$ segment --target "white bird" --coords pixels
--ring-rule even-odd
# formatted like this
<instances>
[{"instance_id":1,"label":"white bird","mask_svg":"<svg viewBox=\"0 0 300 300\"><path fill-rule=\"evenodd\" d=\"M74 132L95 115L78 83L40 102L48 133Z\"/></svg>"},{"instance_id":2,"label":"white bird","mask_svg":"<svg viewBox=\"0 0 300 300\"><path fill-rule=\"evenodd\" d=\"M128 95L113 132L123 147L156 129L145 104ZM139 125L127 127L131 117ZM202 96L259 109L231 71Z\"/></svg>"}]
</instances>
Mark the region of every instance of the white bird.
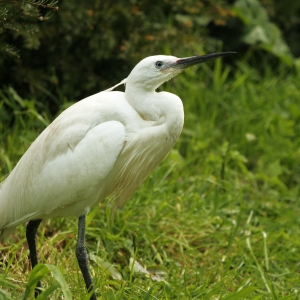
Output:
<instances>
[{"instance_id":1,"label":"white bird","mask_svg":"<svg viewBox=\"0 0 300 300\"><path fill-rule=\"evenodd\" d=\"M38 136L0 187L0 240L4 241L18 225L29 221L26 230L26 235L29 246L32 268L38 263L35 240L37 228L42 220L56 217L79 216L78 231L78 240L76 255L88 290L94 290L88 266L88 258L85 246L85 216L91 208L109 195L113 196L115 209L122 205L135 190L169 153L179 137L184 123L184 114L182 100L177 96L167 92L158 92L154 91L162 84L180 73L188 67L206 61L232 54L235 52L225 52L185 58L161 55L148 57L139 62L126 79L122 83L126 83L125 92L111 91L114 87L79 101L64 111ZM35 292L36 297L40 291L40 283ZM95 292L90 299L96 300Z\"/></svg>"}]
</instances>

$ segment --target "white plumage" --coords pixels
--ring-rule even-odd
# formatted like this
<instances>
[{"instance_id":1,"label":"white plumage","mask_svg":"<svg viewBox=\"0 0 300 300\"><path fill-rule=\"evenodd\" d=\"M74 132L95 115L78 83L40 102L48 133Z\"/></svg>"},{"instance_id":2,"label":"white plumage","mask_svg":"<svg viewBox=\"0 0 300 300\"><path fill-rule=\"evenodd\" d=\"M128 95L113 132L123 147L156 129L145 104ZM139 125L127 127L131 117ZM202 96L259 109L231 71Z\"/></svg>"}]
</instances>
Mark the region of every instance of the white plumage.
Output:
<instances>
[{"instance_id":1,"label":"white plumage","mask_svg":"<svg viewBox=\"0 0 300 300\"><path fill-rule=\"evenodd\" d=\"M109 91L101 92L76 103L64 111L44 130L27 151L2 185L0 191L0 228L2 241L18 225L33 219L41 219L74 215L80 215L88 212L90 208L110 194L114 194L116 206L121 205L168 153L174 145L182 130L184 116L182 103L178 96L165 92L155 93L156 86L176 75L179 71L162 73L161 77L152 82L143 80L139 72L146 68L147 76L160 72L155 66L155 62L162 60L172 63L179 59L173 57L158 56L147 58L143 60L142 70L138 64L127 79L126 92Z\"/></svg>"},{"instance_id":2,"label":"white plumage","mask_svg":"<svg viewBox=\"0 0 300 300\"><path fill-rule=\"evenodd\" d=\"M179 59L173 56L154 56L146 58L139 63L122 83L126 82L125 93L109 90L101 92L76 103L59 115L40 135L29 148L8 177L0 186L0 241L5 240L18 225L29 221L25 231L30 251L30 257L33 268L38 262L35 239L36 231L42 219L78 215L78 241L75 253L88 290L94 290L88 264L88 258L84 243L85 227L85 215L91 208L109 195L113 197L114 210L124 203L132 193L158 165L166 156L175 144L182 130L184 119L183 104L178 96L165 92L156 93L155 91L161 84L177 75L189 66L209 60L228 55L233 52L227 52ZM41 286L39 282L35 291L35 296L39 295ZM96 300L96 294L92 293L91 299Z\"/></svg>"}]
</instances>

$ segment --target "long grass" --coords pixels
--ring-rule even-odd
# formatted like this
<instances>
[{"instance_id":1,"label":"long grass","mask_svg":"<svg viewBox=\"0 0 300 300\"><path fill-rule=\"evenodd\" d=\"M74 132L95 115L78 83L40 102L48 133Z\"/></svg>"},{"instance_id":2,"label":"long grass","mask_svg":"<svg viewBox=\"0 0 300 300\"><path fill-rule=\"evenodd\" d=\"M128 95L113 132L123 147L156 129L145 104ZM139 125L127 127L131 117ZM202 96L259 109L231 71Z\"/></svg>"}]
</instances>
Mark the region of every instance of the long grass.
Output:
<instances>
[{"instance_id":1,"label":"long grass","mask_svg":"<svg viewBox=\"0 0 300 300\"><path fill-rule=\"evenodd\" d=\"M250 67L241 63L231 70L222 66L220 59L213 64L192 68L160 88L178 94L183 100L185 108L185 126L179 141L168 157L137 191L117 214L111 227L109 205L102 203L88 214L86 240L91 262L91 269L99 299L220 299L224 300L245 299L300 299L300 220L299 193L300 171L300 76L279 67L276 74L266 71L263 76ZM33 299L34 282L41 277L45 290L40 299L89 299L75 257L77 222L76 217L42 222L38 236L38 248L41 265L31 272L25 236L25 227L21 226L1 248L0 299ZM9 89L1 94L1 115L4 121L1 126L0 164L2 180L13 167L29 145L51 120L38 101L21 99L14 90ZM14 115L4 118L6 112Z\"/></svg>"}]
</instances>

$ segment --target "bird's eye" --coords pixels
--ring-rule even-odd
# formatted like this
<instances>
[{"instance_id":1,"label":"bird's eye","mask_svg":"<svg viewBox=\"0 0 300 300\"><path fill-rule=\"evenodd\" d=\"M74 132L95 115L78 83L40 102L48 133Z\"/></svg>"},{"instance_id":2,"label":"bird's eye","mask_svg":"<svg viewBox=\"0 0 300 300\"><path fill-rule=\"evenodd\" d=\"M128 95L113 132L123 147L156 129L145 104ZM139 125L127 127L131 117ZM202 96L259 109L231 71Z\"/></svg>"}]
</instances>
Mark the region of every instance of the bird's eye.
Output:
<instances>
[{"instance_id":1,"label":"bird's eye","mask_svg":"<svg viewBox=\"0 0 300 300\"><path fill-rule=\"evenodd\" d=\"M163 64L163 62L161 61L157 61L155 64L156 69L157 68L161 68Z\"/></svg>"}]
</instances>

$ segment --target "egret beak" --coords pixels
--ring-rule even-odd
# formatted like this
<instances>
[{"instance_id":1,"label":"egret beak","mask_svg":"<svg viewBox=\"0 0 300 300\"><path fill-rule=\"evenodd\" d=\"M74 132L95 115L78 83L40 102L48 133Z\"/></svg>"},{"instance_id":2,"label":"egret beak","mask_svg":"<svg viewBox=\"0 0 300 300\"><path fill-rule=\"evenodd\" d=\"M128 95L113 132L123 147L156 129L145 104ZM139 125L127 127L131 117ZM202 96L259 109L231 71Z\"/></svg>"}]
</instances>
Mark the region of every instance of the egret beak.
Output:
<instances>
[{"instance_id":1,"label":"egret beak","mask_svg":"<svg viewBox=\"0 0 300 300\"><path fill-rule=\"evenodd\" d=\"M170 65L170 67L178 69L184 69L191 66L204 62L211 60L213 60L217 58L227 56L232 54L236 54L236 52L222 52L218 53L214 53L200 56L195 56L183 58L179 58L176 62Z\"/></svg>"}]
</instances>

